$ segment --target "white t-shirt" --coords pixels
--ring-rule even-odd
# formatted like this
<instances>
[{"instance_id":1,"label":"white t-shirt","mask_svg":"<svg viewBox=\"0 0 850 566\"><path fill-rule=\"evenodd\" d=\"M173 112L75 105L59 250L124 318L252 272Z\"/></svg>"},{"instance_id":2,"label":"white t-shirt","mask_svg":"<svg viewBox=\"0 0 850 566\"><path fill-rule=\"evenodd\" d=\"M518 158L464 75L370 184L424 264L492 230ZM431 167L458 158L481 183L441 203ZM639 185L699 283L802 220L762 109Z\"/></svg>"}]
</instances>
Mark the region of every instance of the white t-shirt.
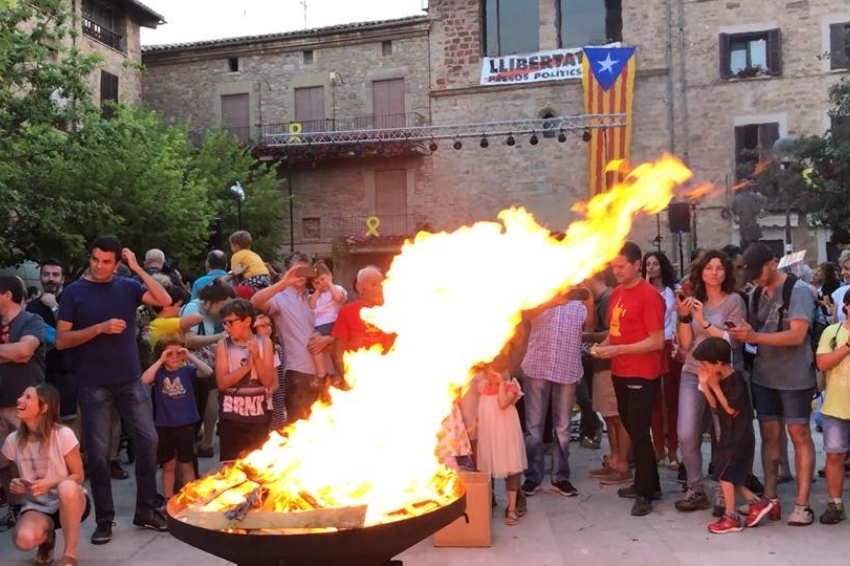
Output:
<instances>
[{"instance_id":1,"label":"white t-shirt","mask_svg":"<svg viewBox=\"0 0 850 566\"><path fill-rule=\"evenodd\" d=\"M316 326L332 323L336 321L338 313L341 307L347 301L347 292L341 285L333 285L337 290L342 293L342 300L338 302L334 301L332 293L326 290L321 292L314 309L315 322Z\"/></svg>"},{"instance_id":2,"label":"white t-shirt","mask_svg":"<svg viewBox=\"0 0 850 566\"><path fill-rule=\"evenodd\" d=\"M28 442L22 449L19 444L17 431L10 434L6 439L2 449L3 456L16 463L21 478L30 481L36 481L44 479L57 480L67 477L69 473L64 457L79 444L74 432L69 428L64 426L54 427L49 442L43 444L36 442ZM59 505L58 490L54 487L39 498L27 493L23 497L25 502L21 511L35 510L48 514L52 514L58 510Z\"/></svg>"},{"instance_id":3,"label":"white t-shirt","mask_svg":"<svg viewBox=\"0 0 850 566\"><path fill-rule=\"evenodd\" d=\"M845 314L843 309L845 293L850 289L850 285L843 285L834 291L831 295L831 297L836 309L837 317L838 322L842 323L847 320L847 315Z\"/></svg>"}]
</instances>

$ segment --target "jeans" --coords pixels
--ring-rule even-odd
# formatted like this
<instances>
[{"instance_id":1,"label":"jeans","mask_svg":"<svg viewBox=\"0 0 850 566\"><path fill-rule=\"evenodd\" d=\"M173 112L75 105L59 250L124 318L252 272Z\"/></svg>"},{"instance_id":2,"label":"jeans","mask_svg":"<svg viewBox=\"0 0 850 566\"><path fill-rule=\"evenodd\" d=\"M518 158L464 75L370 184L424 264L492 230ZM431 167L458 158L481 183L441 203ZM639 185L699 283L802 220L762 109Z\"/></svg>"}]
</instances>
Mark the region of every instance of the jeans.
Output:
<instances>
[{"instance_id":1,"label":"jeans","mask_svg":"<svg viewBox=\"0 0 850 566\"><path fill-rule=\"evenodd\" d=\"M139 379L107 386L80 386L79 391L79 400L82 417L82 426L90 483L95 506L95 516L97 524L114 521L115 513L111 486L110 461L111 416L114 408L121 415L126 434L130 437L136 453L135 470L137 490L135 512L138 516L156 510L157 500L156 473L156 455L158 438L153 419L150 402Z\"/></svg>"},{"instance_id":2,"label":"jeans","mask_svg":"<svg viewBox=\"0 0 850 566\"><path fill-rule=\"evenodd\" d=\"M624 426L631 439L635 470L635 490L638 495L651 499L656 491L660 491L660 482L650 430L652 410L658 389L659 379L654 380L639 378L614 376L613 380L620 416Z\"/></svg>"},{"instance_id":3,"label":"jeans","mask_svg":"<svg viewBox=\"0 0 850 566\"><path fill-rule=\"evenodd\" d=\"M698 492L704 492L703 459L701 447L702 441L703 418L706 407L706 400L704 394L698 390L698 378L696 374L682 371L679 392L678 415L677 429L680 449L682 453L682 461L686 470L688 487Z\"/></svg>"},{"instance_id":4,"label":"jeans","mask_svg":"<svg viewBox=\"0 0 850 566\"><path fill-rule=\"evenodd\" d=\"M576 384L561 384L541 379L526 377L523 382L524 390L526 431L525 442L529 468L524 471L526 479L538 484L542 482L544 471L543 431L547 410L547 401L551 403L553 426L553 454L552 483L570 479L569 453L570 435L570 421L572 410L576 400Z\"/></svg>"}]
</instances>

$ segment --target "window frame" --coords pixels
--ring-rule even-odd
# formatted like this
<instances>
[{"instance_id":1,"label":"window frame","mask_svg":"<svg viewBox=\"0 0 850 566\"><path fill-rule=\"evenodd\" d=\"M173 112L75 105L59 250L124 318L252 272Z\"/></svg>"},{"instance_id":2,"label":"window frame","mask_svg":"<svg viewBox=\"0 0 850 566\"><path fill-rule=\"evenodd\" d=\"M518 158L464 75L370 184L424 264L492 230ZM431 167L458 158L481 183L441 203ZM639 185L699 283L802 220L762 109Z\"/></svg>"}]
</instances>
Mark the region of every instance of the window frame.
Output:
<instances>
[{"instance_id":1,"label":"window frame","mask_svg":"<svg viewBox=\"0 0 850 566\"><path fill-rule=\"evenodd\" d=\"M605 36L603 44L623 41L622 4L621 0L595 0L602 2L603 31ZM562 49L565 48L575 48L594 44L590 41L585 41L565 42L563 26L564 18L563 0L556 0L556 20L558 47Z\"/></svg>"},{"instance_id":2,"label":"window frame","mask_svg":"<svg viewBox=\"0 0 850 566\"><path fill-rule=\"evenodd\" d=\"M719 70L720 78L726 80L751 78L757 76L779 76L783 75L782 62L782 44L780 27L760 30L737 33L719 33ZM751 41L762 37L766 42L766 69L762 73L750 66L736 73L732 73L731 64L732 43L736 41Z\"/></svg>"},{"instance_id":3,"label":"window frame","mask_svg":"<svg viewBox=\"0 0 850 566\"><path fill-rule=\"evenodd\" d=\"M521 0L482 0L480 3L480 11L482 52L485 57L502 57L526 53L532 53L540 51L540 37L539 28L540 16L539 7L536 1L532 4L536 11L537 23L533 28L535 32L533 36L534 40L529 43L528 48L524 47L516 51L503 50L501 42L501 36L497 28L495 49L491 50L489 40L490 30L488 26L488 8L491 3L496 7L496 21L498 27L499 15L499 6L502 2L517 1Z\"/></svg>"},{"instance_id":4,"label":"window frame","mask_svg":"<svg viewBox=\"0 0 850 566\"><path fill-rule=\"evenodd\" d=\"M833 22L828 24L829 56L829 70L850 70L850 21L844 21L842 22ZM837 50L835 44L840 38L843 43L844 50Z\"/></svg>"}]
</instances>

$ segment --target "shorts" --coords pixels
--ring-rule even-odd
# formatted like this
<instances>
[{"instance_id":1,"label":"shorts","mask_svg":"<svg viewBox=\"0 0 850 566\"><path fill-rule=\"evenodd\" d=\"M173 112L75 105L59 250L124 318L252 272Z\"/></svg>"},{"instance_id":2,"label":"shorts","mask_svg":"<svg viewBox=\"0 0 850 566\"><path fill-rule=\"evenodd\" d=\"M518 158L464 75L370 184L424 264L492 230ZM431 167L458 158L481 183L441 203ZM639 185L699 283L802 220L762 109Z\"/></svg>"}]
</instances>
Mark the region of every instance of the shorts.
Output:
<instances>
[{"instance_id":1,"label":"shorts","mask_svg":"<svg viewBox=\"0 0 850 566\"><path fill-rule=\"evenodd\" d=\"M157 464L161 465L176 458L179 463L192 463L195 457L194 447L195 429L195 425L183 425L185 426L167 427L156 427L158 436L157 457Z\"/></svg>"},{"instance_id":2,"label":"shorts","mask_svg":"<svg viewBox=\"0 0 850 566\"><path fill-rule=\"evenodd\" d=\"M234 460L249 452L261 447L269 438L269 428L268 421L259 423L246 423L233 421L224 418L219 420L220 440L219 452L221 461L227 461Z\"/></svg>"},{"instance_id":3,"label":"shorts","mask_svg":"<svg viewBox=\"0 0 850 566\"><path fill-rule=\"evenodd\" d=\"M603 417L614 417L619 416L617 401L614 388L612 374L610 369L595 371L593 375L592 400L592 407L594 411L601 413Z\"/></svg>"},{"instance_id":4,"label":"shorts","mask_svg":"<svg viewBox=\"0 0 850 566\"><path fill-rule=\"evenodd\" d=\"M822 413L823 444L824 452L831 454L844 454L848 452L848 444L850 444L850 420L837 418Z\"/></svg>"},{"instance_id":5,"label":"shorts","mask_svg":"<svg viewBox=\"0 0 850 566\"><path fill-rule=\"evenodd\" d=\"M335 322L329 322L331 323L322 324L315 327L315 331L319 333L320 335L325 336L330 336Z\"/></svg>"},{"instance_id":6,"label":"shorts","mask_svg":"<svg viewBox=\"0 0 850 566\"><path fill-rule=\"evenodd\" d=\"M4 444L7 437L13 432L17 431L20 425L20 421L17 415L17 408L13 406L14 407L8 407L0 408L0 448ZM8 467L11 462L0 451L0 469Z\"/></svg>"},{"instance_id":7,"label":"shorts","mask_svg":"<svg viewBox=\"0 0 850 566\"><path fill-rule=\"evenodd\" d=\"M815 388L810 388L799 390L779 390L752 383L752 391L753 401L758 421L783 420L787 424L797 425L802 424L808 424L811 416L812 408L812 402L815 392Z\"/></svg>"},{"instance_id":8,"label":"shorts","mask_svg":"<svg viewBox=\"0 0 850 566\"><path fill-rule=\"evenodd\" d=\"M54 529L61 529L60 516L60 512L58 509L53 513L49 514L41 513L47 516L53 521ZM87 493L86 496L86 503L80 522L84 522L91 512L91 501ZM41 512L34 509L29 509L22 511L21 515L22 515L28 512Z\"/></svg>"}]
</instances>

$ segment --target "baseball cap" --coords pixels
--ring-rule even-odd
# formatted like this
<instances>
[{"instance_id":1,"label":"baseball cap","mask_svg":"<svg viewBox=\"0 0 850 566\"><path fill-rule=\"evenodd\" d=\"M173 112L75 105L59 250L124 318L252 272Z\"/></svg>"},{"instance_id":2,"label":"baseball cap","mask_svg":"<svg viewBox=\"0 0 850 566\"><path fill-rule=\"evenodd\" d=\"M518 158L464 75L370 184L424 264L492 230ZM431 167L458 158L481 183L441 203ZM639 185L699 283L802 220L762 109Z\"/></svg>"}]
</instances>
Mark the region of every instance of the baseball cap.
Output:
<instances>
[{"instance_id":1,"label":"baseball cap","mask_svg":"<svg viewBox=\"0 0 850 566\"><path fill-rule=\"evenodd\" d=\"M763 244L756 243L749 246L744 252L742 258L743 268L742 272L743 282L748 283L758 278L761 274L763 266L776 259L774 254L768 247Z\"/></svg>"}]
</instances>

